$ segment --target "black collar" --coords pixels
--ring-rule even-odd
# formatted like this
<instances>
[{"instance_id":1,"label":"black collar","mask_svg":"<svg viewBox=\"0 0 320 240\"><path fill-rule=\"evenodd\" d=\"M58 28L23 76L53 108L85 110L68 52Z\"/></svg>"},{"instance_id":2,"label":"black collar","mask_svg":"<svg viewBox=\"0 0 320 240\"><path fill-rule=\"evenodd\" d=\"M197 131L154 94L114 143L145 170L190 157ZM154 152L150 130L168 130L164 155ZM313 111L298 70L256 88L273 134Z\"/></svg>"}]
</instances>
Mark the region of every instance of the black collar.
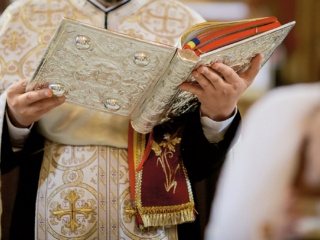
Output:
<instances>
[{"instance_id":1,"label":"black collar","mask_svg":"<svg viewBox=\"0 0 320 240\"><path fill-rule=\"evenodd\" d=\"M89 2L99 9L107 14L108 13L115 10L129 2L131 1L129 0L123 0L121 1L117 4L113 6L107 7L104 6L96 0L88 0Z\"/></svg>"},{"instance_id":2,"label":"black collar","mask_svg":"<svg viewBox=\"0 0 320 240\"><path fill-rule=\"evenodd\" d=\"M105 29L108 29L108 13L109 13L117 9L131 1L132 0L124 0L120 2L117 5L109 7L105 7L100 3L96 0L87 0L96 7L103 11L104 13L105 11Z\"/></svg>"}]
</instances>

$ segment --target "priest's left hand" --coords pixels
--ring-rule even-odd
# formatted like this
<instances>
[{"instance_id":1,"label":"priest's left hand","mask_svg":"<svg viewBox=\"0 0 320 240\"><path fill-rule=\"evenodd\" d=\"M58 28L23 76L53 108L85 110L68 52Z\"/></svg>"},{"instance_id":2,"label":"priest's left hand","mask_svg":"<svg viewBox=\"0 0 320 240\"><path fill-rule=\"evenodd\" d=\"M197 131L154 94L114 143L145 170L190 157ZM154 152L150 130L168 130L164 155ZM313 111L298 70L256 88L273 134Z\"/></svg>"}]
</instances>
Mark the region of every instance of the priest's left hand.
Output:
<instances>
[{"instance_id":1,"label":"priest's left hand","mask_svg":"<svg viewBox=\"0 0 320 240\"><path fill-rule=\"evenodd\" d=\"M192 76L197 80L197 83L184 83L179 86L180 89L187 91L196 95L201 103L201 114L210 118L215 121L223 121L231 117L238 101L241 95L253 82L260 69L260 65L263 55L259 54L251 61L251 65L245 72L238 74L231 68L222 63L216 63L211 66L211 68L203 66L198 68L196 71L192 72ZM217 72L221 73L224 78L221 77Z\"/></svg>"}]
</instances>

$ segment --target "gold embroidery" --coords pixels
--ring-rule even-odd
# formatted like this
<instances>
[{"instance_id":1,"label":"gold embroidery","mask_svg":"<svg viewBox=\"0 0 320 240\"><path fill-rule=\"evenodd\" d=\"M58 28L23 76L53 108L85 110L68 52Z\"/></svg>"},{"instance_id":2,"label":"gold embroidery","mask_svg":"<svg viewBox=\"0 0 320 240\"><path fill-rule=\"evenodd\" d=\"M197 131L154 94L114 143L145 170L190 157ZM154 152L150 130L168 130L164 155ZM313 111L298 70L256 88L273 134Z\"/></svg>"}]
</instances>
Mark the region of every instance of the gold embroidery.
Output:
<instances>
[{"instance_id":1,"label":"gold embroidery","mask_svg":"<svg viewBox=\"0 0 320 240\"><path fill-rule=\"evenodd\" d=\"M62 178L62 179L65 184L68 183L78 184L79 183L83 180L83 171L81 170L71 170L69 171L64 171Z\"/></svg>"},{"instance_id":2,"label":"gold embroidery","mask_svg":"<svg viewBox=\"0 0 320 240\"><path fill-rule=\"evenodd\" d=\"M111 192L110 198L111 202L110 200L111 204L112 208L113 207L116 212L118 208L117 207L117 201L118 203L117 198L113 192Z\"/></svg>"},{"instance_id":3,"label":"gold embroidery","mask_svg":"<svg viewBox=\"0 0 320 240\"><path fill-rule=\"evenodd\" d=\"M80 207L76 208L77 201L81 198L77 192L77 190L69 190L67 195L63 198L69 202L70 208L66 209L63 209L60 204L56 202L52 202L50 207L51 207L50 211L51 213L50 218L53 219L57 218L58 221L63 221L60 219L64 216L69 216L69 223L67 219L63 226L71 230L69 231L61 230L64 235L73 233L78 234L78 233L83 234L85 230L83 225L77 221L77 215L82 214L87 220L91 216L90 220L87 222L94 222L96 213L95 211L96 207L94 206L96 203L92 198L87 201L91 204L85 203ZM78 228L83 227L80 229ZM60 194L63 195L63 193Z\"/></svg>"},{"instance_id":4,"label":"gold embroidery","mask_svg":"<svg viewBox=\"0 0 320 240\"><path fill-rule=\"evenodd\" d=\"M11 61L6 64L6 69L4 69L5 73L9 75L16 75L16 73L18 73L22 72L21 67L21 66L18 62L14 61Z\"/></svg>"},{"instance_id":5,"label":"gold embroidery","mask_svg":"<svg viewBox=\"0 0 320 240\"><path fill-rule=\"evenodd\" d=\"M105 211L106 211L105 207L106 209L106 202L105 198L102 193L98 193L100 194L100 199L99 204L101 208Z\"/></svg>"},{"instance_id":6,"label":"gold embroidery","mask_svg":"<svg viewBox=\"0 0 320 240\"><path fill-rule=\"evenodd\" d=\"M78 237L73 237L72 240L85 240L87 239L97 231L97 223L95 223L95 224L91 230L86 234L84 236ZM65 237L56 233L52 228L49 223L47 226L48 228L48 232L57 239L62 240L70 240L70 237Z\"/></svg>"},{"instance_id":7,"label":"gold embroidery","mask_svg":"<svg viewBox=\"0 0 320 240\"><path fill-rule=\"evenodd\" d=\"M19 64L19 71L18 73L21 79L25 79L27 75L28 74L24 75L22 69L24 65L25 67L25 63L35 52L39 57L40 53L36 51L44 52L44 49L48 46L45 44L41 44L32 49L26 54L22 57L18 64ZM30 74L29 76L31 76Z\"/></svg>"},{"instance_id":8,"label":"gold embroidery","mask_svg":"<svg viewBox=\"0 0 320 240\"><path fill-rule=\"evenodd\" d=\"M8 40L2 40L2 45L4 45L8 44L8 46L4 47L4 54L8 56L10 54L6 52L6 50L15 51L19 49L20 49L20 52L16 54L19 55L22 53L23 49L23 48L18 45L26 43L26 39L22 37L25 34L22 28L21 27L19 28L22 32L20 34L16 31L12 32L11 37L6 34L10 31L11 31L11 28L9 28L4 36L10 39Z\"/></svg>"},{"instance_id":9,"label":"gold embroidery","mask_svg":"<svg viewBox=\"0 0 320 240\"><path fill-rule=\"evenodd\" d=\"M179 28L185 29L185 25L184 24L186 15L184 13L181 18L170 17L169 12L171 9L177 10L177 6L173 6L168 4L165 2L159 2L158 4L158 8L156 9L163 8L164 10L164 14L162 15L157 15L153 13L153 9L149 9L146 11L147 15L145 19L145 23L152 24L151 20L152 21L153 20L157 21L158 20L162 21L162 29L154 29L161 33L170 34L175 34L176 32L175 28L171 31L169 30L168 25L169 21L179 22L180 24Z\"/></svg>"},{"instance_id":10,"label":"gold embroidery","mask_svg":"<svg viewBox=\"0 0 320 240\"><path fill-rule=\"evenodd\" d=\"M104 185L106 185L105 182L106 174L102 167L101 166L99 167L101 172L99 176L101 181Z\"/></svg>"},{"instance_id":11,"label":"gold embroidery","mask_svg":"<svg viewBox=\"0 0 320 240\"><path fill-rule=\"evenodd\" d=\"M123 221L126 223L131 223L133 219L134 219L137 212L136 210L133 206L131 202L127 199L126 199L123 204Z\"/></svg>"},{"instance_id":12,"label":"gold embroidery","mask_svg":"<svg viewBox=\"0 0 320 240\"><path fill-rule=\"evenodd\" d=\"M122 179L124 175L122 171L120 169L119 175L119 179Z\"/></svg>"},{"instance_id":13,"label":"gold embroidery","mask_svg":"<svg viewBox=\"0 0 320 240\"><path fill-rule=\"evenodd\" d=\"M24 71L26 71L25 75L27 76L31 76L31 75L35 70L35 69L31 67L31 64L35 62L32 61L27 61L26 64L26 70Z\"/></svg>"},{"instance_id":14,"label":"gold embroidery","mask_svg":"<svg viewBox=\"0 0 320 240\"><path fill-rule=\"evenodd\" d=\"M68 164L70 165L74 163L77 164L78 162L81 163L85 161L85 157L83 153L81 156L81 158L76 157L75 152L75 148L73 147L71 147L71 156L67 161L63 156L62 161L62 162L64 165L68 165Z\"/></svg>"},{"instance_id":15,"label":"gold embroidery","mask_svg":"<svg viewBox=\"0 0 320 240\"><path fill-rule=\"evenodd\" d=\"M97 151L95 151L91 158L87 161L86 160L83 164L69 167L63 166L57 163L58 158L60 157L61 153L58 153L59 149L61 151L59 148L59 146L62 150L61 144L60 146L59 144L58 149L54 150L55 154L53 155L52 164L54 167L58 169L63 171L68 170L78 170L90 165L92 162L96 160L98 154Z\"/></svg>"},{"instance_id":16,"label":"gold embroidery","mask_svg":"<svg viewBox=\"0 0 320 240\"><path fill-rule=\"evenodd\" d=\"M3 81L2 78L4 75L5 74L4 71L6 69L6 65L4 60L3 60L1 56L0 57L0 78L2 86L0 89L0 91L3 90L5 90L4 85L6 82Z\"/></svg>"},{"instance_id":17,"label":"gold embroidery","mask_svg":"<svg viewBox=\"0 0 320 240\"><path fill-rule=\"evenodd\" d=\"M94 171L97 166L98 165L95 165L91 168L90 169L93 173Z\"/></svg>"},{"instance_id":18,"label":"gold embroidery","mask_svg":"<svg viewBox=\"0 0 320 240\"><path fill-rule=\"evenodd\" d=\"M82 183L72 182L74 183L67 183L55 189L50 195L47 200L48 204L54 198L57 193L63 189L65 189L71 187L79 187L85 189L89 192L96 198L97 198L97 192L94 188L89 185Z\"/></svg>"},{"instance_id":19,"label":"gold embroidery","mask_svg":"<svg viewBox=\"0 0 320 240\"><path fill-rule=\"evenodd\" d=\"M150 39L150 37L146 37L150 40L173 45L183 32L193 25L193 18L189 11L176 1L172 0L154 0L149 2L139 9L137 13L121 19L119 20L119 24L122 25L119 30L124 33L128 34L128 30L131 36L135 36L142 29L146 30L148 35L150 36L150 33L154 35L156 39ZM132 23L137 22L140 26L137 28L126 29L127 24L124 22L128 22Z\"/></svg>"},{"instance_id":20,"label":"gold embroidery","mask_svg":"<svg viewBox=\"0 0 320 240\"><path fill-rule=\"evenodd\" d=\"M118 227L117 224L111 216L111 219L112 223L110 223L111 227L110 225L113 234L115 234L113 235L117 237L118 233L117 235L118 232L116 231Z\"/></svg>"},{"instance_id":21,"label":"gold embroidery","mask_svg":"<svg viewBox=\"0 0 320 240\"><path fill-rule=\"evenodd\" d=\"M22 14L20 7L19 9L16 9L12 11L11 15L12 19L10 20L14 21L18 21L21 20Z\"/></svg>"},{"instance_id":22,"label":"gold embroidery","mask_svg":"<svg viewBox=\"0 0 320 240\"><path fill-rule=\"evenodd\" d=\"M132 37L143 39L144 39L143 35L138 33L141 31L138 30L137 32L135 29L131 29L131 28L127 30L122 31L124 32L123 33L128 35Z\"/></svg>"},{"instance_id":23,"label":"gold embroidery","mask_svg":"<svg viewBox=\"0 0 320 240\"><path fill-rule=\"evenodd\" d=\"M104 221L102 221L101 217L100 220L101 224L102 223L99 229L101 234L104 236L102 237L106 237L105 234L105 230L106 226L105 228L106 224L105 225Z\"/></svg>"},{"instance_id":24,"label":"gold embroidery","mask_svg":"<svg viewBox=\"0 0 320 240\"><path fill-rule=\"evenodd\" d=\"M38 27L42 28L43 27L57 27L59 23L55 24L52 23L53 15L59 13L63 13L67 16L70 11L70 9L68 6L64 6L62 9L58 9L54 10L52 7L52 0L47 0L47 5L46 3L47 9L41 10L39 10L37 9L38 5L31 5L30 10L30 15L29 20L33 21L37 20L35 19L35 15L39 14L43 14L46 15L46 19L47 19L46 23L42 24L39 21L38 26Z\"/></svg>"},{"instance_id":25,"label":"gold embroidery","mask_svg":"<svg viewBox=\"0 0 320 240\"><path fill-rule=\"evenodd\" d=\"M45 221L41 214L39 214L39 219L40 217L39 224L39 225L42 231L44 232L44 231L43 227L45 222L43 221Z\"/></svg>"},{"instance_id":26,"label":"gold embroidery","mask_svg":"<svg viewBox=\"0 0 320 240\"><path fill-rule=\"evenodd\" d=\"M175 176L180 167L180 163L176 164L176 160L172 163L173 167L169 165L168 158L173 158L173 152L175 152L175 145L181 142L181 138L176 137L172 139L170 134L165 134L164 139L165 137L166 141L162 141L159 145L154 140L152 145L152 149L158 157L157 162L157 166L160 161L160 163L166 177L166 183L164 183L165 188L168 193L173 187L173 195L175 192L175 190L177 186L177 182L175 180Z\"/></svg>"},{"instance_id":27,"label":"gold embroidery","mask_svg":"<svg viewBox=\"0 0 320 240\"><path fill-rule=\"evenodd\" d=\"M128 155L127 151L126 151L122 149L119 150L120 155L125 162L128 163Z\"/></svg>"}]
</instances>

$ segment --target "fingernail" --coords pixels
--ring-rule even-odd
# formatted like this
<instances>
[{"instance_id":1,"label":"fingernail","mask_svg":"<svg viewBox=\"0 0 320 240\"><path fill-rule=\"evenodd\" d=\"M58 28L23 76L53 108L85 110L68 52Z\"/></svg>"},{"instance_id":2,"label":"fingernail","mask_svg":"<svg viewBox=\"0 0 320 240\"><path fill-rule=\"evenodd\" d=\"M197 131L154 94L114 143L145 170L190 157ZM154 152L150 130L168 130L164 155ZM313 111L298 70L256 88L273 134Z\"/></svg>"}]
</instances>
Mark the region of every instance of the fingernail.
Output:
<instances>
[{"instance_id":1,"label":"fingernail","mask_svg":"<svg viewBox=\"0 0 320 240\"><path fill-rule=\"evenodd\" d=\"M192 76L194 77L198 77L199 73L197 71L193 71L195 72L192 72Z\"/></svg>"},{"instance_id":2,"label":"fingernail","mask_svg":"<svg viewBox=\"0 0 320 240\"><path fill-rule=\"evenodd\" d=\"M44 96L50 97L50 95L47 90L44 94L46 95Z\"/></svg>"},{"instance_id":3,"label":"fingernail","mask_svg":"<svg viewBox=\"0 0 320 240\"><path fill-rule=\"evenodd\" d=\"M203 73L208 70L207 66L206 68L205 66L204 68L201 72L201 74L205 74Z\"/></svg>"}]
</instances>

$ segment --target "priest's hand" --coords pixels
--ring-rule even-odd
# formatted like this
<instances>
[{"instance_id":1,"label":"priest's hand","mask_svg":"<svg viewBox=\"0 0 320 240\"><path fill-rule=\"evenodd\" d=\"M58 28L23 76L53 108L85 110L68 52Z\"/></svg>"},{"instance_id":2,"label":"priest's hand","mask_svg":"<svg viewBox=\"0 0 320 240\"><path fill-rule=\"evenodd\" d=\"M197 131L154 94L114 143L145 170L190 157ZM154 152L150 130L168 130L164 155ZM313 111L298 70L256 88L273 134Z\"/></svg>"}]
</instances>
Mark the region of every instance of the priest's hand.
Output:
<instances>
[{"instance_id":1,"label":"priest's hand","mask_svg":"<svg viewBox=\"0 0 320 240\"><path fill-rule=\"evenodd\" d=\"M184 83L179 86L180 89L187 91L196 95L201 103L201 114L210 118L215 121L223 121L231 117L238 101L241 95L253 82L260 69L260 65L263 55L259 54L251 61L251 65L245 72L238 75L232 68L227 66L222 63L216 63L211 66L211 68L203 66L198 68L196 71L192 72L192 76L197 80L197 83Z\"/></svg>"},{"instance_id":2,"label":"priest's hand","mask_svg":"<svg viewBox=\"0 0 320 240\"><path fill-rule=\"evenodd\" d=\"M40 119L42 115L46 113L65 102L65 97L54 97L52 91L48 89L43 89L29 92L25 93L26 84L30 81L27 79L12 84L7 90L7 96L8 114L12 124L16 127L21 128L25 128L29 126Z\"/></svg>"}]
</instances>

